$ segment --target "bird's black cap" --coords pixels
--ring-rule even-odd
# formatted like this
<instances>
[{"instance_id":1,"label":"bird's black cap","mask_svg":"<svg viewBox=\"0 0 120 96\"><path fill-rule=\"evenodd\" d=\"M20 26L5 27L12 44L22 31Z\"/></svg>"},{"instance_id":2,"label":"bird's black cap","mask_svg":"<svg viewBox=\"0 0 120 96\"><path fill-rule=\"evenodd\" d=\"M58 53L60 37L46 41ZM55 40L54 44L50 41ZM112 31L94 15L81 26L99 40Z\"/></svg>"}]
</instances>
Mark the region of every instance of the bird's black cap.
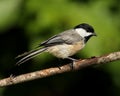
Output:
<instances>
[{"instance_id":1,"label":"bird's black cap","mask_svg":"<svg viewBox=\"0 0 120 96\"><path fill-rule=\"evenodd\" d=\"M81 28L85 29L87 32L91 32L94 33L94 30L92 26L88 24L84 23L83 23L81 24L80 24L74 27L74 29Z\"/></svg>"}]
</instances>

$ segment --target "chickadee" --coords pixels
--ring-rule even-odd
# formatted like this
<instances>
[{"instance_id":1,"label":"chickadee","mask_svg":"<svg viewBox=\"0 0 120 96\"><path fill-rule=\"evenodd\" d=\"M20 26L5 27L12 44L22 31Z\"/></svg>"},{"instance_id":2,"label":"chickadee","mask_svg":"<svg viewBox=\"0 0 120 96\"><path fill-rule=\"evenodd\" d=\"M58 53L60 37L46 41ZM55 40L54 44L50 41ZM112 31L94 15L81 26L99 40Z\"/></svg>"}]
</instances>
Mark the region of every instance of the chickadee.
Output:
<instances>
[{"instance_id":1,"label":"chickadee","mask_svg":"<svg viewBox=\"0 0 120 96\"><path fill-rule=\"evenodd\" d=\"M81 23L83 24L80 24L74 27L73 29L67 30L63 32L53 36L47 40L41 43L39 47L39 48L36 49L29 52L23 53L22 55L18 55L17 58L22 57L22 59L21 59L15 64L19 65L31 59L39 54L43 52L48 52L59 58L66 59L64 58L71 59L73 61L74 59L69 56L71 56L78 52L79 51L84 47L86 43L92 36L96 36L96 32L95 34L93 27L90 25L85 23Z\"/></svg>"}]
</instances>

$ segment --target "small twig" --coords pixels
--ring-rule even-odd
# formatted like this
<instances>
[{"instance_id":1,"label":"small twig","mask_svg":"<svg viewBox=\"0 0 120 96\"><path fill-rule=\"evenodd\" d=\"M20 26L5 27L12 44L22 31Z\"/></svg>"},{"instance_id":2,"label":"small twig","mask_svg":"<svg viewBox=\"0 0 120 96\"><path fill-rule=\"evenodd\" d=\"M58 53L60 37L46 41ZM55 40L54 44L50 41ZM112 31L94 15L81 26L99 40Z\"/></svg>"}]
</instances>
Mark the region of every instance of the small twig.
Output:
<instances>
[{"instance_id":1,"label":"small twig","mask_svg":"<svg viewBox=\"0 0 120 96\"><path fill-rule=\"evenodd\" d=\"M80 69L84 67L91 66L91 65L104 64L112 61L119 60L120 60L120 52L113 52L115 53L111 53L103 56L98 57L94 57L87 59L85 59L81 60L81 59L75 62L73 66L74 67L73 69L68 65L70 64L63 65L65 66L60 66L60 68L57 67L45 69L38 71L25 74L20 75L15 77L11 76L7 78L0 80L0 87L5 86L11 85L24 82L27 81L33 80L35 79L47 77L52 75L62 73L71 71Z\"/></svg>"}]
</instances>

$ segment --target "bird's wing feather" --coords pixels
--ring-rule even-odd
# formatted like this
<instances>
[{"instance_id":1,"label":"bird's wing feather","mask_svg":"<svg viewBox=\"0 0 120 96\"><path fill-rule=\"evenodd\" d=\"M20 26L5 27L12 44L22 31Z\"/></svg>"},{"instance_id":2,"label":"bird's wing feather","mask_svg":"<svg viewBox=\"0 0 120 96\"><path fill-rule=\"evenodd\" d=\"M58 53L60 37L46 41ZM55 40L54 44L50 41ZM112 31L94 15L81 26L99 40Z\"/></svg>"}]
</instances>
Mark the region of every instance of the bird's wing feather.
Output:
<instances>
[{"instance_id":1,"label":"bird's wing feather","mask_svg":"<svg viewBox=\"0 0 120 96\"><path fill-rule=\"evenodd\" d=\"M52 37L45 41L40 44L40 46L46 46L44 47L51 46L59 44L64 43L64 39L63 41L59 35L56 35Z\"/></svg>"},{"instance_id":2,"label":"bird's wing feather","mask_svg":"<svg viewBox=\"0 0 120 96\"><path fill-rule=\"evenodd\" d=\"M82 39L82 37L78 36L80 35L74 32L70 32L73 31L74 31L74 29L70 29L70 30L65 31L59 34L52 37L45 41L40 44L40 46L48 46L46 47L50 46L57 45L65 43L68 44L72 44Z\"/></svg>"}]
</instances>

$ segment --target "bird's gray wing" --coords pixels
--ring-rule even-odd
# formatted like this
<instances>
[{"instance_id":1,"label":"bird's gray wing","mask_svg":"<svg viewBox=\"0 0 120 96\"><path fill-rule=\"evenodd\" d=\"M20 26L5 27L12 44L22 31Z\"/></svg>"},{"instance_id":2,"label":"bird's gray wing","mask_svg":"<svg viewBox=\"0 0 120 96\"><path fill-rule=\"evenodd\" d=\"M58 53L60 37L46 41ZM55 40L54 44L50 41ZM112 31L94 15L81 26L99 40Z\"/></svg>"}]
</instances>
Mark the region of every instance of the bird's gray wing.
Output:
<instances>
[{"instance_id":1,"label":"bird's gray wing","mask_svg":"<svg viewBox=\"0 0 120 96\"><path fill-rule=\"evenodd\" d=\"M61 37L65 42L65 43L69 44L73 44L80 41L81 40L85 39L83 38L73 29L70 30L66 31L62 33L61 32Z\"/></svg>"},{"instance_id":2,"label":"bird's gray wing","mask_svg":"<svg viewBox=\"0 0 120 96\"><path fill-rule=\"evenodd\" d=\"M45 46L46 47L50 46L57 45L65 43L68 44L72 44L81 40L82 40L82 36L81 38L80 35L73 31L75 30L73 29L69 30L68 30L61 33L52 37L45 41L40 44L40 46Z\"/></svg>"},{"instance_id":3,"label":"bird's gray wing","mask_svg":"<svg viewBox=\"0 0 120 96\"><path fill-rule=\"evenodd\" d=\"M60 38L62 37L60 35L56 35L52 37L45 41L40 44L40 46L44 46L47 47L60 44L64 43L64 40Z\"/></svg>"}]
</instances>

